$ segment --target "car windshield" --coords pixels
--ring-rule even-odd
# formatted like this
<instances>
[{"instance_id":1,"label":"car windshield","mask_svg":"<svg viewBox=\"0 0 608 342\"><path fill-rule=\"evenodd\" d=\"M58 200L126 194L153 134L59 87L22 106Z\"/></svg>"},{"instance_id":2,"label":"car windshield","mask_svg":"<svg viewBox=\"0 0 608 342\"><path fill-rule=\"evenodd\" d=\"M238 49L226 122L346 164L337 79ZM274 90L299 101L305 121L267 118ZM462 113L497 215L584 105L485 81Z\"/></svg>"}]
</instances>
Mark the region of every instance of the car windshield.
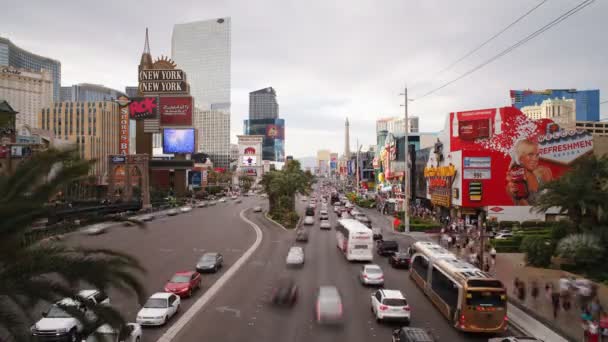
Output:
<instances>
[{"instance_id":1,"label":"car windshield","mask_svg":"<svg viewBox=\"0 0 608 342\"><path fill-rule=\"evenodd\" d=\"M380 268L371 267L367 267L369 268L366 268L366 273L373 274L381 274L382 272Z\"/></svg>"},{"instance_id":2,"label":"car windshield","mask_svg":"<svg viewBox=\"0 0 608 342\"><path fill-rule=\"evenodd\" d=\"M405 259L409 258L409 255L406 253L404 252L394 253L395 258L401 259Z\"/></svg>"},{"instance_id":3,"label":"car windshield","mask_svg":"<svg viewBox=\"0 0 608 342\"><path fill-rule=\"evenodd\" d=\"M506 297L503 292L497 291L469 291L467 294L467 306L493 307L502 307L506 305Z\"/></svg>"},{"instance_id":4,"label":"car windshield","mask_svg":"<svg viewBox=\"0 0 608 342\"><path fill-rule=\"evenodd\" d=\"M50 318L66 318L73 317L70 315L58 306L56 305L52 305L54 306L51 306L47 314L47 317Z\"/></svg>"},{"instance_id":5,"label":"car windshield","mask_svg":"<svg viewBox=\"0 0 608 342\"><path fill-rule=\"evenodd\" d=\"M166 308L167 306L167 299L159 298L151 298L145 303L144 308Z\"/></svg>"},{"instance_id":6,"label":"car windshield","mask_svg":"<svg viewBox=\"0 0 608 342\"><path fill-rule=\"evenodd\" d=\"M173 283L188 283L190 280L190 276L188 275L175 275L171 278L170 282Z\"/></svg>"},{"instance_id":7,"label":"car windshield","mask_svg":"<svg viewBox=\"0 0 608 342\"><path fill-rule=\"evenodd\" d=\"M389 306L405 306L407 305L407 301L405 299L389 298L383 300L383 304Z\"/></svg>"},{"instance_id":8,"label":"car windshield","mask_svg":"<svg viewBox=\"0 0 608 342\"><path fill-rule=\"evenodd\" d=\"M204 255L201 259L201 261L206 262L212 262L216 260L216 255L212 254L207 254L209 255Z\"/></svg>"}]
</instances>

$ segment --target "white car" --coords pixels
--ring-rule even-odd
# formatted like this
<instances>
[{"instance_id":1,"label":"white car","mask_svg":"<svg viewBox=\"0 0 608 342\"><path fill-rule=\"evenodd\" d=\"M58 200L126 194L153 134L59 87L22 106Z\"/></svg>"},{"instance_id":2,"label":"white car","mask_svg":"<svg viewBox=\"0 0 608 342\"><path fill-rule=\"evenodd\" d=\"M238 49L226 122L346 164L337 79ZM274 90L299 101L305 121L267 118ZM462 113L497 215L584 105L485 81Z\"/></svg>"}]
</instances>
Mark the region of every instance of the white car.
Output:
<instances>
[{"instance_id":1,"label":"white car","mask_svg":"<svg viewBox=\"0 0 608 342\"><path fill-rule=\"evenodd\" d=\"M59 305L65 306L78 307L82 304L76 300L71 298L65 298L55 304L51 305L48 311L44 313L42 318L31 327L31 331L36 340L43 340L51 335L57 340L63 339L71 341L77 341L78 335L83 331L83 326L81 322L62 309ZM83 290L78 293L78 296L88 301L103 305L110 305L110 298L102 292L97 290ZM95 317L89 317L87 318L95 319Z\"/></svg>"},{"instance_id":2,"label":"white car","mask_svg":"<svg viewBox=\"0 0 608 342\"><path fill-rule=\"evenodd\" d=\"M220 198L218 202L221 203L225 203L227 201L225 197L221 197L223 198Z\"/></svg>"},{"instance_id":3,"label":"white car","mask_svg":"<svg viewBox=\"0 0 608 342\"><path fill-rule=\"evenodd\" d=\"M262 208L261 206L257 206L253 208L253 212L259 213L257 212L262 212Z\"/></svg>"},{"instance_id":4,"label":"white car","mask_svg":"<svg viewBox=\"0 0 608 342\"><path fill-rule=\"evenodd\" d=\"M208 203L205 201L199 201L196 205L197 208L202 208L207 207Z\"/></svg>"},{"instance_id":5,"label":"white car","mask_svg":"<svg viewBox=\"0 0 608 342\"><path fill-rule=\"evenodd\" d=\"M371 285L384 286L384 277L382 269L377 265L373 264L369 264L361 267L359 274L359 278L360 282L364 285Z\"/></svg>"},{"instance_id":6,"label":"white car","mask_svg":"<svg viewBox=\"0 0 608 342\"><path fill-rule=\"evenodd\" d=\"M166 214L166 215L171 216L175 216L179 214L179 210L175 209L169 209Z\"/></svg>"},{"instance_id":7,"label":"white car","mask_svg":"<svg viewBox=\"0 0 608 342\"><path fill-rule=\"evenodd\" d=\"M513 234L511 233L498 233L494 238L494 239L501 240L509 239L513 237Z\"/></svg>"},{"instance_id":8,"label":"white car","mask_svg":"<svg viewBox=\"0 0 608 342\"><path fill-rule=\"evenodd\" d=\"M406 299L399 290L392 290L380 289L371 296L371 309L378 322L389 320L393 320L403 322L404 325L409 325L411 320L411 311Z\"/></svg>"},{"instance_id":9,"label":"white car","mask_svg":"<svg viewBox=\"0 0 608 342\"><path fill-rule=\"evenodd\" d=\"M152 295L137 314L137 323L143 326L160 326L165 324L173 316L178 312L180 305L180 297L174 294L165 292L159 292Z\"/></svg>"},{"instance_id":10,"label":"white car","mask_svg":"<svg viewBox=\"0 0 608 342\"><path fill-rule=\"evenodd\" d=\"M286 258L286 262L288 266L300 266L304 264L304 253L302 248L301 247L293 246L295 247L291 247Z\"/></svg>"},{"instance_id":11,"label":"white car","mask_svg":"<svg viewBox=\"0 0 608 342\"><path fill-rule=\"evenodd\" d=\"M325 219L327 220L320 220L320 229L331 229L331 225L329 220Z\"/></svg>"},{"instance_id":12,"label":"white car","mask_svg":"<svg viewBox=\"0 0 608 342\"><path fill-rule=\"evenodd\" d=\"M122 335L124 338L120 340L119 331L114 330L110 325L106 324L99 327L94 334L89 335L87 338L82 340L82 342L140 342L142 338L142 329L140 325L135 323L128 323L123 329Z\"/></svg>"},{"instance_id":13,"label":"white car","mask_svg":"<svg viewBox=\"0 0 608 342\"><path fill-rule=\"evenodd\" d=\"M328 214L328 213L327 209L321 209L320 211L320 215L322 215L327 216Z\"/></svg>"},{"instance_id":14,"label":"white car","mask_svg":"<svg viewBox=\"0 0 608 342\"><path fill-rule=\"evenodd\" d=\"M180 207L180 212L184 213L188 213L188 212L192 211L192 207L190 206L182 206L184 207Z\"/></svg>"},{"instance_id":15,"label":"white car","mask_svg":"<svg viewBox=\"0 0 608 342\"><path fill-rule=\"evenodd\" d=\"M313 225L314 223L314 217L312 216L306 216L303 221L304 225Z\"/></svg>"}]
</instances>

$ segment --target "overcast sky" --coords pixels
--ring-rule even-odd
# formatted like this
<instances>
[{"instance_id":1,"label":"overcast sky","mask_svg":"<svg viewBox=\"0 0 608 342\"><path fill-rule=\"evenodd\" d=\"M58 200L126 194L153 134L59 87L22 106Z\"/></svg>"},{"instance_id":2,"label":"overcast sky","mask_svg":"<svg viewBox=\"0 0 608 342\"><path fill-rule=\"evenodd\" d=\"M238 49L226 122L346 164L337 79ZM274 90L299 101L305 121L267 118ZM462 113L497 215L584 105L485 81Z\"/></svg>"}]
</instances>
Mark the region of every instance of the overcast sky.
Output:
<instances>
[{"instance_id":1,"label":"overcast sky","mask_svg":"<svg viewBox=\"0 0 608 342\"><path fill-rule=\"evenodd\" d=\"M365 146L375 143L375 122L377 118L403 114L399 94L406 83L413 99L472 68L569 10L583 0L549 0L529 16L477 53L442 74L437 73L536 5L541 0L368 0L330 1L326 0L184 1L67 1L27 0L4 6L0 34L22 48L62 61L62 85L85 82L101 84L123 90L125 85L137 85L137 67L143 46L145 28L149 27L152 56L169 55L173 24L228 16L232 18L232 141L242 132L242 122L248 114L248 92L272 85L277 91L281 117L286 118L286 153L299 157L315 155L317 149L344 150L344 119L348 116L351 123L351 150L355 149L355 139ZM509 89L535 89L558 88L601 89L601 100L608 99L608 46L606 42L608 1L599 0L542 35L482 69L431 96L410 103L410 113L420 116L421 131L439 131L448 112L510 105ZM608 104L603 104L600 112L608 116Z\"/></svg>"}]
</instances>

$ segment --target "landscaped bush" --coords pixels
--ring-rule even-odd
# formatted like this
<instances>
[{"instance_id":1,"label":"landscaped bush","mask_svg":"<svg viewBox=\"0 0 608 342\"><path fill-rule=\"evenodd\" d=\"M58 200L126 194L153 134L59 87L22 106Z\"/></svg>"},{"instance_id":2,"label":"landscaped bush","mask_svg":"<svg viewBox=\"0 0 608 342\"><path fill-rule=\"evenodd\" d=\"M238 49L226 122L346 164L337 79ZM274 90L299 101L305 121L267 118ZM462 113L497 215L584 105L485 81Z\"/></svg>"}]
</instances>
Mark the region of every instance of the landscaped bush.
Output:
<instances>
[{"instance_id":1,"label":"landscaped bush","mask_svg":"<svg viewBox=\"0 0 608 342\"><path fill-rule=\"evenodd\" d=\"M545 237L539 236L526 236L521 243L520 250L526 254L526 260L528 264L538 267L546 267L550 265L552 256L555 248L549 237Z\"/></svg>"},{"instance_id":2,"label":"landscaped bush","mask_svg":"<svg viewBox=\"0 0 608 342\"><path fill-rule=\"evenodd\" d=\"M515 253L520 252L520 242L516 241L514 240L516 239L507 239L503 240L493 240L491 241L491 245L495 248L498 253Z\"/></svg>"},{"instance_id":3,"label":"landscaped bush","mask_svg":"<svg viewBox=\"0 0 608 342\"><path fill-rule=\"evenodd\" d=\"M517 221L500 221L498 226L502 229L508 228L512 228L519 225L519 222Z\"/></svg>"},{"instance_id":4,"label":"landscaped bush","mask_svg":"<svg viewBox=\"0 0 608 342\"><path fill-rule=\"evenodd\" d=\"M574 261L574 263L584 268L597 264L603 257L605 250L600 241L596 236L589 234L572 234L559 241L557 249L557 254L562 257L570 259Z\"/></svg>"}]
</instances>

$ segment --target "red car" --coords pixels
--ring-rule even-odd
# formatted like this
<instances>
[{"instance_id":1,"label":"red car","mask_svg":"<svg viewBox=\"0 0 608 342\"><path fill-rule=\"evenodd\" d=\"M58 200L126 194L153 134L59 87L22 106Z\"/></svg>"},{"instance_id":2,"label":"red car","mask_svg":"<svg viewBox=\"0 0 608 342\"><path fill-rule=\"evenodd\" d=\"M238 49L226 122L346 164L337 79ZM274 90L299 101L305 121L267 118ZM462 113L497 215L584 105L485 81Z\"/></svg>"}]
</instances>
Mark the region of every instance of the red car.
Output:
<instances>
[{"instance_id":1,"label":"red car","mask_svg":"<svg viewBox=\"0 0 608 342\"><path fill-rule=\"evenodd\" d=\"M174 275L164 287L164 291L167 292L173 293L181 297L191 297L194 290L200 288L201 284L201 276L198 272L188 271L184 271L182 272L176 272Z\"/></svg>"}]
</instances>

